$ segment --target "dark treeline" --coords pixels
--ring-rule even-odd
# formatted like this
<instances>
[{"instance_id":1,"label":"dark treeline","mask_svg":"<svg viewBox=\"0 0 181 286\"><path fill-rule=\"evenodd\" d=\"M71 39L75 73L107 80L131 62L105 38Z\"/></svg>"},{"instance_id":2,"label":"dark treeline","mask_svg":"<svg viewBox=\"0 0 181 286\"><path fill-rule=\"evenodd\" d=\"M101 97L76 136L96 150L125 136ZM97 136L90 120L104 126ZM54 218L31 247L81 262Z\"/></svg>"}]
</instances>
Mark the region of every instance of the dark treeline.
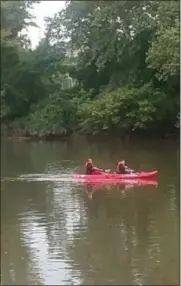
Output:
<instances>
[{"instance_id":1,"label":"dark treeline","mask_svg":"<svg viewBox=\"0 0 181 286\"><path fill-rule=\"evenodd\" d=\"M179 1L146 1L67 1L65 9L59 12L52 18L46 18L46 34L34 51L31 49L29 39L25 32L28 25L34 25L33 20L32 1L1 1L1 132L15 134L24 133L37 134L61 134L65 132L79 131L89 133L114 131L121 134L125 132L169 133L179 129L180 123L180 83L179 44L180 40Z\"/></svg>"}]
</instances>

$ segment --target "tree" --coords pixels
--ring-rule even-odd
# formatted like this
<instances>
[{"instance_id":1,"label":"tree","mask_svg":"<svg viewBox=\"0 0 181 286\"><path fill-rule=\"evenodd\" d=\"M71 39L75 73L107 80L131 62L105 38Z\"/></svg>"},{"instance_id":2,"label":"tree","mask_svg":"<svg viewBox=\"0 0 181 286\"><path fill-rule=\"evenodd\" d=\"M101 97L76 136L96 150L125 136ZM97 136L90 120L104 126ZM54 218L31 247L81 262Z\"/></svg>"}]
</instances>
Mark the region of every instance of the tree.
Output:
<instances>
[{"instance_id":1,"label":"tree","mask_svg":"<svg viewBox=\"0 0 181 286\"><path fill-rule=\"evenodd\" d=\"M1 52L3 52L1 76L1 116L4 122L22 121L27 126L40 131L65 129L70 130L81 128L91 131L112 130L136 130L171 129L175 128L179 110L179 91L180 87L179 76L179 7L177 1L125 1L67 1L65 9L46 19L46 31L45 36L34 51L29 48L24 31L27 26L33 22L30 12L32 5L31 1L19 1L19 5L11 1L3 1L1 33L2 32ZM77 83L76 88L71 88L70 81Z\"/></svg>"},{"instance_id":2,"label":"tree","mask_svg":"<svg viewBox=\"0 0 181 286\"><path fill-rule=\"evenodd\" d=\"M157 79L166 81L170 76L178 76L180 67L179 61L180 57L180 21L179 17L180 17L179 1L161 1L158 9L157 22L157 30L154 39L151 44L148 54L147 62L148 62L150 67L156 70L156 76L159 78Z\"/></svg>"},{"instance_id":3,"label":"tree","mask_svg":"<svg viewBox=\"0 0 181 286\"><path fill-rule=\"evenodd\" d=\"M1 48L2 59L1 64L1 110L2 114L1 117L3 121L9 118L11 120L16 117L24 114L29 111L29 99L34 100L32 90L28 90L27 86L33 85L36 80L36 75L31 70L29 65L32 60L32 55L30 51L26 48L27 38L23 36L23 30L30 25L33 25L32 17L29 11L32 6L32 1L1 1Z\"/></svg>"}]
</instances>

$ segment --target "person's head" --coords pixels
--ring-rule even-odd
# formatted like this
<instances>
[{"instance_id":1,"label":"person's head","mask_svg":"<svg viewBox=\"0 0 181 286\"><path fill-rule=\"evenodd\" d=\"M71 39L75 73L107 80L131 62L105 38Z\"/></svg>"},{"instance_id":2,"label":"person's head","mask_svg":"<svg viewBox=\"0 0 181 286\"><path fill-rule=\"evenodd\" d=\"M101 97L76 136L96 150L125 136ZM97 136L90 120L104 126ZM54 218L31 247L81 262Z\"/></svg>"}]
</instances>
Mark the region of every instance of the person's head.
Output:
<instances>
[{"instance_id":1,"label":"person's head","mask_svg":"<svg viewBox=\"0 0 181 286\"><path fill-rule=\"evenodd\" d=\"M93 164L92 159L89 158L87 161L87 163Z\"/></svg>"},{"instance_id":2,"label":"person's head","mask_svg":"<svg viewBox=\"0 0 181 286\"><path fill-rule=\"evenodd\" d=\"M87 162L86 160L85 164L86 169L88 166L93 166L93 164L92 159L87 159Z\"/></svg>"},{"instance_id":3,"label":"person's head","mask_svg":"<svg viewBox=\"0 0 181 286\"><path fill-rule=\"evenodd\" d=\"M117 161L117 165L120 164L118 165L123 165L124 167L125 163L125 160L119 160L121 161Z\"/></svg>"}]
</instances>

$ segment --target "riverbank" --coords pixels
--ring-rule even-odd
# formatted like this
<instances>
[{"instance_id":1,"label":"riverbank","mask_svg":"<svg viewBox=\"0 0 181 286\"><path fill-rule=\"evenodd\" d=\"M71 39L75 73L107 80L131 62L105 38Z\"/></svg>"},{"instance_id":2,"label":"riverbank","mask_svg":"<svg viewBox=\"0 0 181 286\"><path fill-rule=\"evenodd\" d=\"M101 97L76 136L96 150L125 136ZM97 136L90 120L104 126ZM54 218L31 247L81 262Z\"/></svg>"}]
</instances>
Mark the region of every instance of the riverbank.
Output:
<instances>
[{"instance_id":1,"label":"riverbank","mask_svg":"<svg viewBox=\"0 0 181 286\"><path fill-rule=\"evenodd\" d=\"M69 137L72 133L73 132L69 132L63 131L65 132L56 133L52 132L40 133L35 132L31 133L27 132L19 133L19 132L11 134L2 135L2 137L10 139L23 140L52 140L61 139Z\"/></svg>"},{"instance_id":2,"label":"riverbank","mask_svg":"<svg viewBox=\"0 0 181 286\"><path fill-rule=\"evenodd\" d=\"M38 141L41 140L45 141L62 140L76 136L84 136L90 139L91 141L91 138L102 138L106 137L128 139L140 138L141 139L149 139L153 138L164 139L179 139L180 137L180 133L177 129L171 132L163 132L158 130L152 131L147 131L125 132L120 132L122 131L116 132L102 132L104 131L98 132L92 132L73 131L69 131L65 130L61 132L47 132L43 133L33 132L31 133L27 131L25 132L19 132L19 131L11 133L12 132L8 132L5 134L1 134L1 138L4 138L12 140L34 140Z\"/></svg>"}]
</instances>

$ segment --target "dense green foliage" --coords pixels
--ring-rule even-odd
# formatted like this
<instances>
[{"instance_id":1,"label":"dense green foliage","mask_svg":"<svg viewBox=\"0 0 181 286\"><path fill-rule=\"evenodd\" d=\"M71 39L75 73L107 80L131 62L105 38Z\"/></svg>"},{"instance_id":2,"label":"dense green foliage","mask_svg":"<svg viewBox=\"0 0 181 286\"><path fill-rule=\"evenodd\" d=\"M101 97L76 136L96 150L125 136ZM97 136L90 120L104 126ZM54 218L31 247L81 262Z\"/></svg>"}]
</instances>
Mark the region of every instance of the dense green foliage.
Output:
<instances>
[{"instance_id":1,"label":"dense green foliage","mask_svg":"<svg viewBox=\"0 0 181 286\"><path fill-rule=\"evenodd\" d=\"M146 130L151 133L156 130L165 132L169 132L179 127L180 109L179 95L180 91L179 39L179 1L67 1L65 9L59 12L52 18L47 18L45 38L41 41L35 50L31 49L29 41L25 31L29 25L34 25L32 14L32 1L1 1L1 53L2 57L1 68L1 123L4 128L13 131L23 130L32 133L55 133L78 130L86 132L99 132L103 131L128 132L138 130Z\"/></svg>"}]
</instances>

